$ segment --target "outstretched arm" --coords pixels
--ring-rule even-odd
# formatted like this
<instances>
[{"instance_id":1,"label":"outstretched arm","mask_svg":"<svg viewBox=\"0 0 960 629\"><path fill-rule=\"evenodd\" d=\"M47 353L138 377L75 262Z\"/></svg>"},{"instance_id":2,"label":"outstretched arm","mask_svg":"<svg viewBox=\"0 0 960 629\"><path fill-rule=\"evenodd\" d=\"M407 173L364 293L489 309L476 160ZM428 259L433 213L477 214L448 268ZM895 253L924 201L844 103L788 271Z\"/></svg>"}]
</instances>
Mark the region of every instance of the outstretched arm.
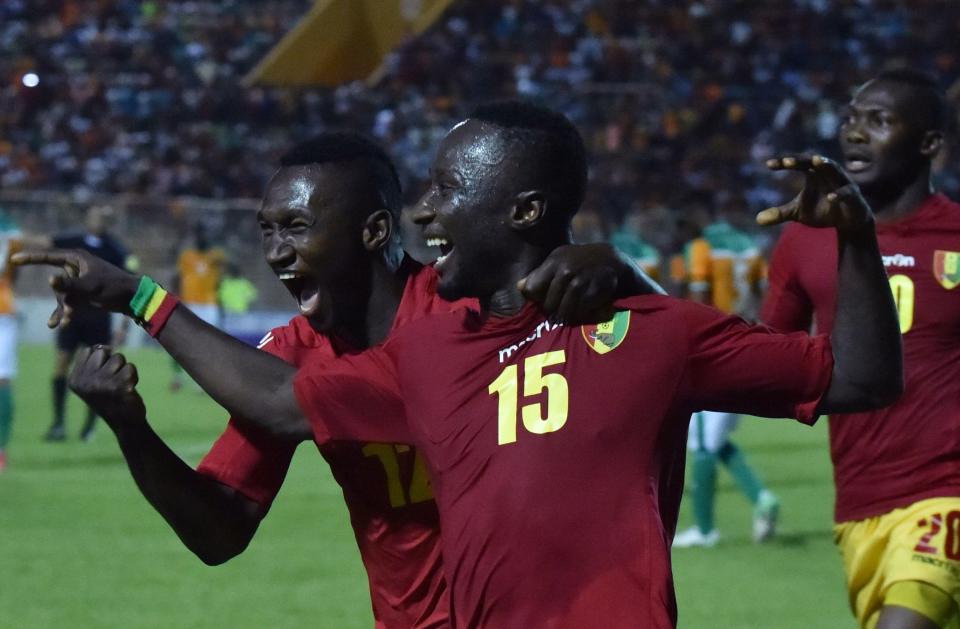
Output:
<instances>
[{"instance_id":1,"label":"outstretched arm","mask_svg":"<svg viewBox=\"0 0 960 629\"><path fill-rule=\"evenodd\" d=\"M792 156L768 161L768 167L775 170L785 169L806 173L804 189L786 205L765 210L757 216L758 223L768 225L793 220L815 227L835 227L838 233L839 255L837 311L831 338L834 357L833 375L828 391L817 410L821 413L838 413L869 410L892 404L903 391L903 362L898 318L877 243L873 213L857 187L835 162L820 156Z\"/></svg>"},{"instance_id":2,"label":"outstretched arm","mask_svg":"<svg viewBox=\"0 0 960 629\"><path fill-rule=\"evenodd\" d=\"M156 338L163 347L208 394L238 420L257 427L278 438L302 442L312 437L311 427L297 403L293 389L296 368L276 357L251 347L208 324L184 307L176 307ZM51 284L58 296L58 305L48 322L49 327L56 327L69 318L72 304L86 303L109 311L132 315L130 304L140 283L140 277L118 268L84 251L53 250L44 252L32 251L15 254L11 259L16 265L41 264L60 267L61 271L52 277Z\"/></svg>"},{"instance_id":3,"label":"outstretched arm","mask_svg":"<svg viewBox=\"0 0 960 629\"><path fill-rule=\"evenodd\" d=\"M70 388L99 414L115 433L129 469L139 489L156 511L166 520L186 546L208 565L223 563L244 550L255 533L262 516L261 507L235 490L197 472L184 463L159 437L148 424L144 404L136 390L137 374L135 367L119 354L113 354L106 348L81 349L69 380Z\"/></svg>"}]
</instances>

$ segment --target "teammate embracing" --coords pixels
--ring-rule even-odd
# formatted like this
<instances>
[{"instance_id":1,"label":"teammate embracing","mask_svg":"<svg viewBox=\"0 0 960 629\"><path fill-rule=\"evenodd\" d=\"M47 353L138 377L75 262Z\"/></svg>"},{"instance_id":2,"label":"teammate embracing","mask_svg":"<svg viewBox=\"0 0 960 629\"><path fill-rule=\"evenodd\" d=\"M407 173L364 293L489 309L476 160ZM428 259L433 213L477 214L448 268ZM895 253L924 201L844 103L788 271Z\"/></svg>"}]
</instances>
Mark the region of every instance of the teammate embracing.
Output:
<instances>
[{"instance_id":1,"label":"teammate embracing","mask_svg":"<svg viewBox=\"0 0 960 629\"><path fill-rule=\"evenodd\" d=\"M904 350L906 394L894 405L877 411L831 416L830 437L836 487L835 538L842 552L851 606L861 627L886 629L957 627L960 598L960 289L960 205L935 192L931 182L931 163L943 146L948 104L933 78L907 69L884 72L858 89L850 103L839 134L845 167L877 214L877 236L898 309ZM818 333L830 333L834 323L837 251L835 234L828 230L813 230L798 224L787 227L774 252L769 273L769 291L762 312L763 321L780 331L807 330L814 320Z\"/></svg>"}]
</instances>

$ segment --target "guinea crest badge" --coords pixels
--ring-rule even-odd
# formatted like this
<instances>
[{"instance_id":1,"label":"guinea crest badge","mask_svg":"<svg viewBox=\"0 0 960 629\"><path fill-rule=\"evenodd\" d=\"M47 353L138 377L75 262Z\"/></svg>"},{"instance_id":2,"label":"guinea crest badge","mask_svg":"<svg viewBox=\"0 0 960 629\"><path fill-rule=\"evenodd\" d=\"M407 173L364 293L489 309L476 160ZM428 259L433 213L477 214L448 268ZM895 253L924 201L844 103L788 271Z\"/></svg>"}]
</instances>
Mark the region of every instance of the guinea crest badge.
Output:
<instances>
[{"instance_id":1,"label":"guinea crest badge","mask_svg":"<svg viewBox=\"0 0 960 629\"><path fill-rule=\"evenodd\" d=\"M600 355L610 352L620 345L627 335L630 321L630 311L620 311L615 313L611 320L601 323L581 326L582 335L588 346Z\"/></svg>"},{"instance_id":2,"label":"guinea crest badge","mask_svg":"<svg viewBox=\"0 0 960 629\"><path fill-rule=\"evenodd\" d=\"M937 280L945 289L950 290L960 285L960 252L935 250L934 254L933 269L934 276Z\"/></svg>"}]
</instances>

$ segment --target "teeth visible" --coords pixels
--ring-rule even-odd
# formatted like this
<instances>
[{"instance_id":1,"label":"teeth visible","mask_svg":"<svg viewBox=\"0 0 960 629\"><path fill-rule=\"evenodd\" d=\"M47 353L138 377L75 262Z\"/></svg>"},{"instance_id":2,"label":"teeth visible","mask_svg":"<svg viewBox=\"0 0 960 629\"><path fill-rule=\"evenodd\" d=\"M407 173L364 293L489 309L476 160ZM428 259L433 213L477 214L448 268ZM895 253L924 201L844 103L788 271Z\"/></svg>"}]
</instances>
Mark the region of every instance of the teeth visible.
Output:
<instances>
[{"instance_id":1,"label":"teeth visible","mask_svg":"<svg viewBox=\"0 0 960 629\"><path fill-rule=\"evenodd\" d=\"M441 255L435 260L435 264L442 264L449 256L449 254L445 255Z\"/></svg>"},{"instance_id":2,"label":"teeth visible","mask_svg":"<svg viewBox=\"0 0 960 629\"><path fill-rule=\"evenodd\" d=\"M278 279L283 280L290 280L298 278L297 274L288 272L286 273L282 273L278 275Z\"/></svg>"},{"instance_id":3,"label":"teeth visible","mask_svg":"<svg viewBox=\"0 0 960 629\"><path fill-rule=\"evenodd\" d=\"M444 238L428 238L426 241L427 246L432 247L438 247L447 245L448 241Z\"/></svg>"}]
</instances>

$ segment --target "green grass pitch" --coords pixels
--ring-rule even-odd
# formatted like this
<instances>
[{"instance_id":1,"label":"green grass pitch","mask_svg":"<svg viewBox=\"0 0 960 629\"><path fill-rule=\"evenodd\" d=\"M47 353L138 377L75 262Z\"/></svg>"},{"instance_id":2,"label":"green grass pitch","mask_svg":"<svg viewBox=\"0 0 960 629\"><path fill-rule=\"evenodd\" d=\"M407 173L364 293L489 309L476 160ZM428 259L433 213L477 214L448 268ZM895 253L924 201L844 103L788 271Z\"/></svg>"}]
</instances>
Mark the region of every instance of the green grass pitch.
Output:
<instances>
[{"instance_id":1,"label":"green grass pitch","mask_svg":"<svg viewBox=\"0 0 960 629\"><path fill-rule=\"evenodd\" d=\"M372 620L364 575L340 493L322 459L311 445L301 445L284 488L247 551L224 566L207 568L188 551L140 495L128 473L111 432L103 424L90 444L76 440L84 413L77 398L70 399L68 424L70 441L51 445L40 440L50 420L51 348L27 346L21 350L21 372L15 386L16 418L8 471L0 476L0 626L24 629L62 627L97 628L172 628L273 627L370 628ZM780 538L764 547L750 544L750 510L722 471L718 501L718 524L724 537L721 546L711 550L677 550L673 555L682 627L721 629L851 627L838 554L831 536L832 487L825 424L809 429L788 422L745 420L735 438L784 505ZM224 425L224 412L198 392L187 388L172 396L167 390L171 369L168 358L156 349L141 349L129 354L141 372L141 388L153 426L184 459L195 465ZM680 526L690 523L686 504Z\"/></svg>"}]
</instances>

